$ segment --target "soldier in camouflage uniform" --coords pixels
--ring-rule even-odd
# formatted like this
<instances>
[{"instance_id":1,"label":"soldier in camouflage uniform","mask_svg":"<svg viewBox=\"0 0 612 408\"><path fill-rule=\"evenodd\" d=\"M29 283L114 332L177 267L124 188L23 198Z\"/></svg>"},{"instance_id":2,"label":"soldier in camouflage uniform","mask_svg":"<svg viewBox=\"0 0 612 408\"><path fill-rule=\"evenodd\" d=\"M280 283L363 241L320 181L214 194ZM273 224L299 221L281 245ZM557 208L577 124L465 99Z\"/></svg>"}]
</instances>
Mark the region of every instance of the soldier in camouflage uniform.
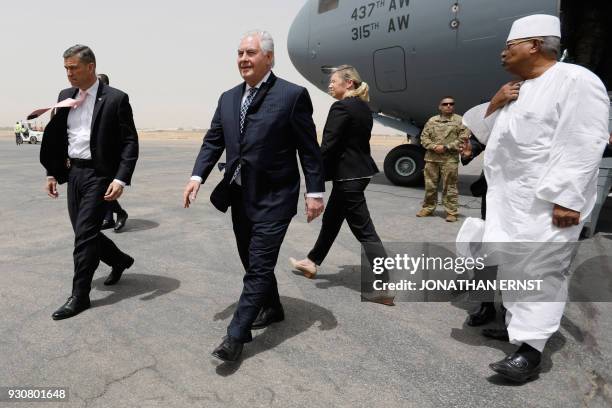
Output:
<instances>
[{"instance_id":1,"label":"soldier in camouflage uniform","mask_svg":"<svg viewBox=\"0 0 612 408\"><path fill-rule=\"evenodd\" d=\"M447 214L446 221L451 222L457 221L458 209L458 192L457 187L459 151L464 141L468 139L470 131L462 125L462 117L454 113L454 98L446 97L441 100L439 107L440 114L429 119L421 134L421 144L426 149L424 174L425 180L425 197L422 209L417 213L417 217L423 217L432 215L436 207L438 195L438 183L442 182L443 203Z\"/></svg>"}]
</instances>

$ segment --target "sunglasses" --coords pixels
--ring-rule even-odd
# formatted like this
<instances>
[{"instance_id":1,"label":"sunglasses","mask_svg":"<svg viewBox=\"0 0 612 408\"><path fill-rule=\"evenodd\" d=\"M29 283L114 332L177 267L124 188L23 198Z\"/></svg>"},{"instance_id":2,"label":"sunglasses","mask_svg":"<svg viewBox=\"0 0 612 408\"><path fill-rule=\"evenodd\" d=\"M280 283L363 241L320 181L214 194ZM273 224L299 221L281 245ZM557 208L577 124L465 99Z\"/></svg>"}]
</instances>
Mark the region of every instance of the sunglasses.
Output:
<instances>
[{"instance_id":1,"label":"sunglasses","mask_svg":"<svg viewBox=\"0 0 612 408\"><path fill-rule=\"evenodd\" d=\"M449 102L445 103L441 103L441 106L453 106L456 104L453 102Z\"/></svg>"}]
</instances>

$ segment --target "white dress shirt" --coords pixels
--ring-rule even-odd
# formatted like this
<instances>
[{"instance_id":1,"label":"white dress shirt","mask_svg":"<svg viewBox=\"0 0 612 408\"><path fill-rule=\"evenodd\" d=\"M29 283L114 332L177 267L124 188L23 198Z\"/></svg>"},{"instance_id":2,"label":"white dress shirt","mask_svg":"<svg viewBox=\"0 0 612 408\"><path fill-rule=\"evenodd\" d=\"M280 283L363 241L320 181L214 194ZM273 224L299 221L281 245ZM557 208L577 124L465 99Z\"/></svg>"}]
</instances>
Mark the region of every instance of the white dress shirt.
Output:
<instances>
[{"instance_id":1,"label":"white dress shirt","mask_svg":"<svg viewBox=\"0 0 612 408\"><path fill-rule=\"evenodd\" d=\"M91 160L90 139L92 117L98 89L99 85L99 80L95 80L97 81L89 88L84 92L87 94L84 101L77 107L70 110L67 121L68 141L68 157L73 158L87 160ZM83 90L79 90L76 100L82 98Z\"/></svg>"},{"instance_id":2,"label":"white dress shirt","mask_svg":"<svg viewBox=\"0 0 612 408\"><path fill-rule=\"evenodd\" d=\"M70 109L67 120L68 152L69 158L76 159L91 160L90 138L93 113L99 86L99 80L97 80L91 87L84 91L87 94L84 101L80 105L75 108ZM84 92L80 89L75 99L79 100ZM120 180L117 179L113 180L125 187L126 183Z\"/></svg>"},{"instance_id":3,"label":"white dress shirt","mask_svg":"<svg viewBox=\"0 0 612 408\"><path fill-rule=\"evenodd\" d=\"M241 107L245 101L248 95L249 91L252 88L247 82L245 88L243 95L241 99ZM306 193L306 197L315 198L323 198L324 194L321 192L313 192L311 193ZM267 81L271 74L271 71L268 72L259 83L258 83L253 87L259 89L263 83ZM204 180L200 176L194 175L190 179L194 181L202 182Z\"/></svg>"}]
</instances>

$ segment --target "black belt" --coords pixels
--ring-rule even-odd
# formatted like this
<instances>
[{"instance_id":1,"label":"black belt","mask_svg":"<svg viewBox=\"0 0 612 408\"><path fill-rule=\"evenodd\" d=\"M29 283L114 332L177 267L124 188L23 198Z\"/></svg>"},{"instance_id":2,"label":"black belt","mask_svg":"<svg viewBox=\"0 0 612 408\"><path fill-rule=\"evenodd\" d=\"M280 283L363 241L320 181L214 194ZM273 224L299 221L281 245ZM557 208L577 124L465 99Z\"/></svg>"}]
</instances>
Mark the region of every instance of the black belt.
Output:
<instances>
[{"instance_id":1,"label":"black belt","mask_svg":"<svg viewBox=\"0 0 612 408\"><path fill-rule=\"evenodd\" d=\"M74 158L70 158L70 165L79 168L94 168L94 164L93 160L89 160Z\"/></svg>"}]
</instances>

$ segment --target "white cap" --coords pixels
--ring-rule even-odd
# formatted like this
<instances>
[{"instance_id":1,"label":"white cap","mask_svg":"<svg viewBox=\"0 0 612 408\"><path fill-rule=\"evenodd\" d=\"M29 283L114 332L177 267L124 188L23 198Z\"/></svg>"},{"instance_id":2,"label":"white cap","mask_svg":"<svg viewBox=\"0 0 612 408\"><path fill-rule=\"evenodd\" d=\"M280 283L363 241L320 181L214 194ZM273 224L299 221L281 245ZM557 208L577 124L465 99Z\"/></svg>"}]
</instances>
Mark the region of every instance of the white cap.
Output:
<instances>
[{"instance_id":1,"label":"white cap","mask_svg":"<svg viewBox=\"0 0 612 408\"><path fill-rule=\"evenodd\" d=\"M526 38L552 36L561 38L560 22L559 18L551 15L536 14L517 19L512 25L507 41Z\"/></svg>"}]
</instances>

